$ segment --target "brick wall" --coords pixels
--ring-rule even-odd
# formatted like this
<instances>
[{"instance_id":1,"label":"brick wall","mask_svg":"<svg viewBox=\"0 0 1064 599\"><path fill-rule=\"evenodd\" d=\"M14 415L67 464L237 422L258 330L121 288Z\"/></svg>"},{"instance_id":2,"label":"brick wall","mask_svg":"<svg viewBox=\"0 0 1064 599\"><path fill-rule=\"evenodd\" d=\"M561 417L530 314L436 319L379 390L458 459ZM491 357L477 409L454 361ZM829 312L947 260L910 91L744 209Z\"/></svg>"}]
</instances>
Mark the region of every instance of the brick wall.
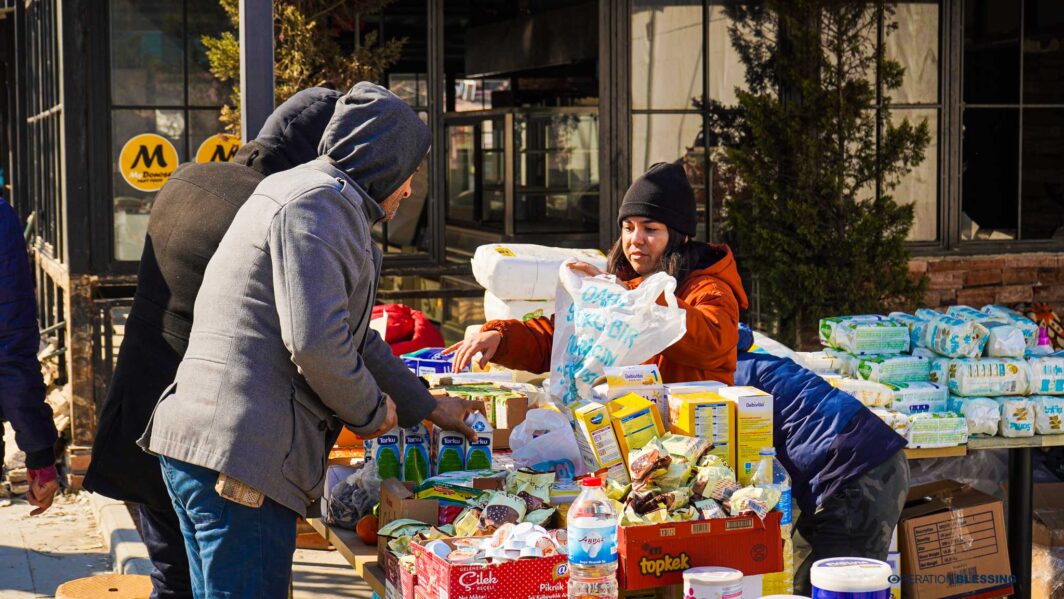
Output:
<instances>
[{"instance_id":1,"label":"brick wall","mask_svg":"<svg viewBox=\"0 0 1064 599\"><path fill-rule=\"evenodd\" d=\"M958 304L968 305L978 308L990 303L1013 305L1021 303L1049 303L1059 315L1064 316L1064 253L1028 253L984 256L956 257L923 257L910 260L910 270L914 275L927 274L928 285L924 300L927 307L945 307Z\"/></svg>"}]
</instances>

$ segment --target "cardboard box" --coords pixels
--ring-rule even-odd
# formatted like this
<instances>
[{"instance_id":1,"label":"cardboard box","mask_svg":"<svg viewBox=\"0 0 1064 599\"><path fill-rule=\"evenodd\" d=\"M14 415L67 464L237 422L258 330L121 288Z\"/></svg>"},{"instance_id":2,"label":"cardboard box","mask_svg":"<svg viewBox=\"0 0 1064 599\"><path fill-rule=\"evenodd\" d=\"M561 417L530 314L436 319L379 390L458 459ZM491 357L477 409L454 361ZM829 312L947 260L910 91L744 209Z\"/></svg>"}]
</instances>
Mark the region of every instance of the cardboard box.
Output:
<instances>
[{"instance_id":1,"label":"cardboard box","mask_svg":"<svg viewBox=\"0 0 1064 599\"><path fill-rule=\"evenodd\" d=\"M443 354L444 348L425 348L417 351L402 355L401 358L408 368L414 373L419 376L423 376L428 374L451 373L452 369L453 356Z\"/></svg>"},{"instance_id":2,"label":"cardboard box","mask_svg":"<svg viewBox=\"0 0 1064 599\"><path fill-rule=\"evenodd\" d=\"M935 599L978 594L982 597L1008 596L1013 590L1002 501L954 481L940 481L911 488L899 525L899 546L901 555L902 593L907 599Z\"/></svg>"},{"instance_id":3,"label":"cardboard box","mask_svg":"<svg viewBox=\"0 0 1064 599\"><path fill-rule=\"evenodd\" d=\"M1064 483L1048 483L1034 485L1033 509L1032 596L1040 598L1064 599Z\"/></svg>"},{"instance_id":4,"label":"cardboard box","mask_svg":"<svg viewBox=\"0 0 1064 599\"><path fill-rule=\"evenodd\" d=\"M607 469L608 477L623 484L630 483L630 478L620 448L608 409L602 403L589 402L573 409L577 441L585 466L591 472Z\"/></svg>"},{"instance_id":5,"label":"cardboard box","mask_svg":"<svg viewBox=\"0 0 1064 599\"><path fill-rule=\"evenodd\" d=\"M478 565L455 565L425 550L421 544L414 543L411 548L416 557L419 586L435 589L439 596L448 599L481 599L489 597L500 597L550 599L568 599L568 558L564 555L494 564ZM505 584L505 593L500 593L500 584ZM453 547L453 539L443 540Z\"/></svg>"},{"instance_id":6,"label":"cardboard box","mask_svg":"<svg viewBox=\"0 0 1064 599\"><path fill-rule=\"evenodd\" d=\"M783 567L782 547L779 512L771 512L763 522L756 516L623 527L619 529L618 546L620 561L618 572L621 587L630 591L682 584L682 572L689 568L703 566L718 566L738 569L748 576L782 571Z\"/></svg>"},{"instance_id":7,"label":"cardboard box","mask_svg":"<svg viewBox=\"0 0 1064 599\"><path fill-rule=\"evenodd\" d=\"M403 599L415 599L416 594L415 591L417 583L417 575L399 567L400 579L400 587L401 591L399 596Z\"/></svg>"},{"instance_id":8,"label":"cardboard box","mask_svg":"<svg viewBox=\"0 0 1064 599\"><path fill-rule=\"evenodd\" d=\"M378 561L385 575L385 595L384 599L399 599L403 598L402 591L401 570L398 564L398 558L390 552L378 553Z\"/></svg>"},{"instance_id":9,"label":"cardboard box","mask_svg":"<svg viewBox=\"0 0 1064 599\"><path fill-rule=\"evenodd\" d=\"M664 428L668 427L667 420L668 416L667 395L658 367L653 364L642 364L640 365L603 368L606 379L604 386L596 386L595 391L602 395L595 400L606 403L632 392L657 405Z\"/></svg>"},{"instance_id":10,"label":"cardboard box","mask_svg":"<svg viewBox=\"0 0 1064 599\"><path fill-rule=\"evenodd\" d=\"M773 395L752 387L726 387L718 391L719 395L734 402L736 411L736 462L735 471L740 484L747 486L760 461L759 452L763 449L773 447Z\"/></svg>"},{"instance_id":11,"label":"cardboard box","mask_svg":"<svg viewBox=\"0 0 1064 599\"><path fill-rule=\"evenodd\" d=\"M628 455L632 450L642 448L650 439L662 436L664 432L664 428L657 406L648 400L633 393L629 393L608 403L607 406L616 435L622 458L627 466Z\"/></svg>"},{"instance_id":12,"label":"cardboard box","mask_svg":"<svg viewBox=\"0 0 1064 599\"><path fill-rule=\"evenodd\" d=\"M378 515L379 526L382 527L395 520L402 519L412 519L434 525L438 522L439 512L439 504L437 500L416 499L413 492L415 485L411 482L405 482L392 478L382 481L381 485ZM395 557L388 551L386 542L382 539L378 544L378 560L382 565L387 577L389 561L394 561L394 567L398 569L398 563Z\"/></svg>"},{"instance_id":13,"label":"cardboard box","mask_svg":"<svg viewBox=\"0 0 1064 599\"><path fill-rule=\"evenodd\" d=\"M713 449L709 453L720 456L732 469L736 471L736 403L716 393L672 394L669 399L671 429L673 433L710 440L713 444Z\"/></svg>"}]
</instances>

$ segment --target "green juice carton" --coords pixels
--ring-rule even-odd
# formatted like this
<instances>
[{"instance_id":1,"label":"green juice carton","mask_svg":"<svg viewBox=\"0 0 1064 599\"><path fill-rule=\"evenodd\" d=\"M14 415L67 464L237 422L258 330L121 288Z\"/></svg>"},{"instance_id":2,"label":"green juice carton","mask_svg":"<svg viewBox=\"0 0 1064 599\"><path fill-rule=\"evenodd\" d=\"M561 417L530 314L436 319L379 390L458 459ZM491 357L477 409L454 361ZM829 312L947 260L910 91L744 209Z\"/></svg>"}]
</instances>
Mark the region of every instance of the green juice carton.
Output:
<instances>
[{"instance_id":1,"label":"green juice carton","mask_svg":"<svg viewBox=\"0 0 1064 599\"><path fill-rule=\"evenodd\" d=\"M401 433L402 441L402 480L420 483L431 476L430 467L430 455L431 445L429 431L425 424L419 423L414 426L402 429Z\"/></svg>"},{"instance_id":2,"label":"green juice carton","mask_svg":"<svg viewBox=\"0 0 1064 599\"><path fill-rule=\"evenodd\" d=\"M493 428L488 420L480 412L475 412L466 418L466 423L477 433L477 440L468 443L466 451L466 461L465 466L467 470L488 470L492 469L493 435Z\"/></svg>"},{"instance_id":3,"label":"green juice carton","mask_svg":"<svg viewBox=\"0 0 1064 599\"><path fill-rule=\"evenodd\" d=\"M373 439L368 439L364 442L367 461L371 461L376 468L381 481L391 478L401 478L401 429L395 428Z\"/></svg>"},{"instance_id":4,"label":"green juice carton","mask_svg":"<svg viewBox=\"0 0 1064 599\"><path fill-rule=\"evenodd\" d=\"M433 474L437 475L449 472L465 470L466 440L462 434L450 431L445 431L437 427L433 427L433 446L435 458L434 470Z\"/></svg>"}]
</instances>

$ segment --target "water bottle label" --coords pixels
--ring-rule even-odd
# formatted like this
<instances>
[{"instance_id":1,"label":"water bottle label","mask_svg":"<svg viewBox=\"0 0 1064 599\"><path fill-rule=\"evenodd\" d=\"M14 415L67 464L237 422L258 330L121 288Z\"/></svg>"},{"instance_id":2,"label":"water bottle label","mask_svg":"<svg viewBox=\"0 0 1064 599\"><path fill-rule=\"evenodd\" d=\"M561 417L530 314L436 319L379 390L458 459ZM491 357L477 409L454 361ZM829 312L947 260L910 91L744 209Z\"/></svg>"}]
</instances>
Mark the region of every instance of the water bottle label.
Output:
<instances>
[{"instance_id":1,"label":"water bottle label","mask_svg":"<svg viewBox=\"0 0 1064 599\"><path fill-rule=\"evenodd\" d=\"M570 523L568 528L569 550L569 563L583 566L602 565L616 563L618 559L617 538L617 528L615 524L611 524L591 526L581 526Z\"/></svg>"},{"instance_id":2,"label":"water bottle label","mask_svg":"<svg viewBox=\"0 0 1064 599\"><path fill-rule=\"evenodd\" d=\"M782 490L780 499L777 508L782 513L781 522L781 526L785 526L792 523L792 495L790 487Z\"/></svg>"}]
</instances>

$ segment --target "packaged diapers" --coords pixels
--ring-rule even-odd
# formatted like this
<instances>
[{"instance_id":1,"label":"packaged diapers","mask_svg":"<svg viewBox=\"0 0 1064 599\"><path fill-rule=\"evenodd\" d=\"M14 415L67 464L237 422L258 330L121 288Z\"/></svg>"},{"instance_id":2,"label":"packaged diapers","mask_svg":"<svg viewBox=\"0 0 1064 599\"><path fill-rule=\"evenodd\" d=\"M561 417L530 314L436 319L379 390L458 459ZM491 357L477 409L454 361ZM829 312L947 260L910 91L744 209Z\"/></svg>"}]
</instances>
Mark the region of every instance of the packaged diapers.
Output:
<instances>
[{"instance_id":1,"label":"packaged diapers","mask_svg":"<svg viewBox=\"0 0 1064 599\"><path fill-rule=\"evenodd\" d=\"M986 355L991 357L1022 358L1027 350L1027 342L1023 332L1016 326L995 320L985 320L979 322L988 329L988 338L985 350Z\"/></svg>"},{"instance_id":2,"label":"packaged diapers","mask_svg":"<svg viewBox=\"0 0 1064 599\"><path fill-rule=\"evenodd\" d=\"M908 416L899 412L880 408L870 408L870 411L874 414L901 436L905 436L908 430L909 424Z\"/></svg>"},{"instance_id":3,"label":"packaged diapers","mask_svg":"<svg viewBox=\"0 0 1064 599\"><path fill-rule=\"evenodd\" d=\"M796 360L799 365L817 374L838 374L843 372L844 363L843 353L833 349L831 354L827 351L811 352L796 352Z\"/></svg>"},{"instance_id":4,"label":"packaged diapers","mask_svg":"<svg viewBox=\"0 0 1064 599\"><path fill-rule=\"evenodd\" d=\"M1039 328L1036 323L1019 312L1005 306L997 305L987 305L982 308L982 312L996 319L1003 320L1020 329L1027 343L1027 347L1030 349L1037 347L1037 341L1039 332Z\"/></svg>"},{"instance_id":5,"label":"packaged diapers","mask_svg":"<svg viewBox=\"0 0 1064 599\"><path fill-rule=\"evenodd\" d=\"M866 316L821 319L821 340L831 347L847 351L854 354L890 354L905 353L909 351L909 330L907 326L884 317L876 315Z\"/></svg>"},{"instance_id":6,"label":"packaged diapers","mask_svg":"<svg viewBox=\"0 0 1064 599\"><path fill-rule=\"evenodd\" d=\"M979 321L987 318L987 314L968 306L962 305L956 305L948 308L947 311L947 315L963 320Z\"/></svg>"},{"instance_id":7,"label":"packaged diapers","mask_svg":"<svg viewBox=\"0 0 1064 599\"><path fill-rule=\"evenodd\" d=\"M1035 432L1041 435L1060 434L1064 433L1064 397L1054 396L1033 396L1029 398L1034 405L1035 417Z\"/></svg>"},{"instance_id":8,"label":"packaged diapers","mask_svg":"<svg viewBox=\"0 0 1064 599\"><path fill-rule=\"evenodd\" d=\"M501 300L554 300L559 279L559 268L568 258L574 258L594 265L602 270L606 270L606 256L598 249L569 249L527 244L487 244L478 247L472 260L472 271L477 282Z\"/></svg>"},{"instance_id":9,"label":"packaged diapers","mask_svg":"<svg viewBox=\"0 0 1064 599\"><path fill-rule=\"evenodd\" d=\"M964 398L958 412L965 417L968 430L970 435L981 434L993 436L998 432L1001 415L999 403L993 399L982 397L977 398Z\"/></svg>"},{"instance_id":10,"label":"packaged diapers","mask_svg":"<svg viewBox=\"0 0 1064 599\"><path fill-rule=\"evenodd\" d=\"M951 413L934 414L930 413L921 413L909 416L909 427L906 435L909 448L935 448L962 445L968 442L968 431L965 418Z\"/></svg>"},{"instance_id":11,"label":"packaged diapers","mask_svg":"<svg viewBox=\"0 0 1064 599\"><path fill-rule=\"evenodd\" d=\"M975 358L982 355L986 344L989 333L984 326L976 322L964 320L950 316L939 316L929 322L926 334L926 339L928 347L940 355L953 358Z\"/></svg>"},{"instance_id":12,"label":"packaged diapers","mask_svg":"<svg viewBox=\"0 0 1064 599\"><path fill-rule=\"evenodd\" d=\"M884 355L880 356L862 356L858 358L855 374L858 379L890 384L929 381L931 361L925 357L906 355Z\"/></svg>"},{"instance_id":13,"label":"packaged diapers","mask_svg":"<svg viewBox=\"0 0 1064 599\"><path fill-rule=\"evenodd\" d=\"M913 351L920 347L924 347L926 342L925 337L928 319L912 315L902 312L893 312L888 315L894 321L904 324L909 328L910 334L910 349Z\"/></svg>"},{"instance_id":14,"label":"packaged diapers","mask_svg":"<svg viewBox=\"0 0 1064 599\"><path fill-rule=\"evenodd\" d=\"M894 391L885 384L843 377L825 377L831 385L853 396L867 407L887 407L893 401Z\"/></svg>"},{"instance_id":15,"label":"packaged diapers","mask_svg":"<svg viewBox=\"0 0 1064 599\"><path fill-rule=\"evenodd\" d=\"M1010 397L997 399L1000 406L1001 416L999 427L999 436L1012 438L1021 437L1030 437L1034 435L1034 404L1030 399L1022 397Z\"/></svg>"},{"instance_id":16,"label":"packaged diapers","mask_svg":"<svg viewBox=\"0 0 1064 599\"><path fill-rule=\"evenodd\" d=\"M1040 395L1064 395L1064 357L1058 356L1045 356L1041 357L1031 358L1028 362L1030 373L1030 393Z\"/></svg>"},{"instance_id":17,"label":"packaged diapers","mask_svg":"<svg viewBox=\"0 0 1064 599\"><path fill-rule=\"evenodd\" d=\"M1024 395L1028 392L1029 372L1027 364L1024 360L996 358L984 358L982 359L954 359L948 361L948 386L951 393L967 397L990 396L990 397Z\"/></svg>"},{"instance_id":18,"label":"packaged diapers","mask_svg":"<svg viewBox=\"0 0 1064 599\"><path fill-rule=\"evenodd\" d=\"M908 415L924 412L944 412L949 410L948 402L949 396L946 386L934 383L924 382L917 382L913 383L902 383L895 385L886 385L894 392L889 408Z\"/></svg>"}]
</instances>

